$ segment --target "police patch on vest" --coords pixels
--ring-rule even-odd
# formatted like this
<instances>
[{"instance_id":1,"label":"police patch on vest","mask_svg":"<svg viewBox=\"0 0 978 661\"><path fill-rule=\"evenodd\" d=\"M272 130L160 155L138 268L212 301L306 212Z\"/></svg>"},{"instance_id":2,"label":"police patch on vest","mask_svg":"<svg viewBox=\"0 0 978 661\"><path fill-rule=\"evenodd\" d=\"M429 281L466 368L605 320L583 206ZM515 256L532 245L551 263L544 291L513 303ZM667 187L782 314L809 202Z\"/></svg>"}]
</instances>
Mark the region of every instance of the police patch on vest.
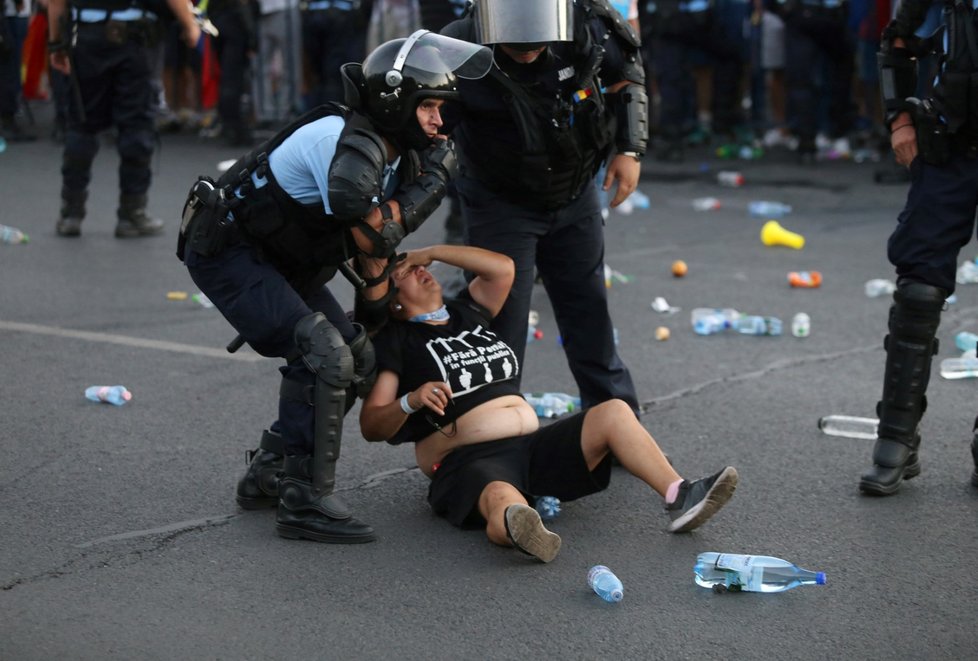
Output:
<instances>
[{"instance_id":1,"label":"police patch on vest","mask_svg":"<svg viewBox=\"0 0 978 661\"><path fill-rule=\"evenodd\" d=\"M426 348L434 359L442 375L442 380L448 383L454 396L459 396L479 389L491 383L503 381L513 378L518 372L518 362L511 348L494 333L478 325L474 331L465 331L454 337L433 339L426 343Z\"/></svg>"},{"instance_id":2,"label":"police patch on vest","mask_svg":"<svg viewBox=\"0 0 978 661\"><path fill-rule=\"evenodd\" d=\"M576 75L576 71L573 66L569 66L563 68L558 71L558 80L563 81L571 78Z\"/></svg>"}]
</instances>

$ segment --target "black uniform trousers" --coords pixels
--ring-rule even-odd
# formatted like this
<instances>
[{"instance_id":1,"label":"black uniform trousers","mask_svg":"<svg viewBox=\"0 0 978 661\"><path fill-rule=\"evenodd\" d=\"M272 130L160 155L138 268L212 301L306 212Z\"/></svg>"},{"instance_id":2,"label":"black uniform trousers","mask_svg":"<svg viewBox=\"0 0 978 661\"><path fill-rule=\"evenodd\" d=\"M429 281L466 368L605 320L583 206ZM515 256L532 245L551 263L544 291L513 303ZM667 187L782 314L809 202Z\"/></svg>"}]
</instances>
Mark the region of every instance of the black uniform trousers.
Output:
<instances>
[{"instance_id":1,"label":"black uniform trousers","mask_svg":"<svg viewBox=\"0 0 978 661\"><path fill-rule=\"evenodd\" d=\"M957 260L960 249L969 242L975 232L975 218L978 205L978 160L955 155L947 165L937 166L926 163L919 156L910 164L911 182L905 207L898 218L898 224L888 241L888 258L895 267L899 279L920 282L945 289L950 293L954 291Z\"/></svg>"},{"instance_id":2,"label":"black uniform trousers","mask_svg":"<svg viewBox=\"0 0 978 661\"><path fill-rule=\"evenodd\" d=\"M304 51L313 77L307 101L307 107L311 108L328 102L344 99L344 90L340 73L341 66L350 62L363 62L366 50L366 28L360 9L345 10L332 8L328 9L307 9L301 14Z\"/></svg>"},{"instance_id":3,"label":"black uniform trousers","mask_svg":"<svg viewBox=\"0 0 978 661\"><path fill-rule=\"evenodd\" d=\"M154 113L156 105L150 49L145 45L145 33L139 38L126 37L119 43L114 43L107 37L105 23L78 23L78 39L73 50L72 66L78 82L84 114L80 111L76 94L70 93L62 170L64 189L70 194L81 195L87 190L91 174L91 166L99 147L97 133L113 126L117 128L117 149L121 159L118 171L120 191L123 195L145 195L151 184L151 160L155 143ZM135 21L130 29L136 31Z\"/></svg>"},{"instance_id":4,"label":"black uniform trousers","mask_svg":"<svg viewBox=\"0 0 978 661\"><path fill-rule=\"evenodd\" d=\"M185 263L194 282L243 338L260 354L269 357L285 357L295 352L294 329L299 320L315 312L322 312L348 342L356 336L356 331L340 305L325 285L304 300L274 266L258 259L253 249L247 243L237 243L216 256L204 257L188 249ZM288 455L306 455L314 453L315 411L313 406L287 398L280 398L278 418L270 428L282 435ZM300 356L279 369L284 379L314 387L316 377L304 364Z\"/></svg>"},{"instance_id":5,"label":"black uniform trousers","mask_svg":"<svg viewBox=\"0 0 978 661\"><path fill-rule=\"evenodd\" d=\"M785 78L788 121L791 129L803 144L803 148L811 148L818 130L820 99L827 96L828 104L829 135L834 138L844 137L851 128L853 120L852 89L854 43L842 9L805 8L802 12L785 17ZM823 91L820 95L816 88L818 70L823 72ZM828 12L825 16L817 12Z\"/></svg>"},{"instance_id":6,"label":"black uniform trousers","mask_svg":"<svg viewBox=\"0 0 978 661\"><path fill-rule=\"evenodd\" d=\"M251 109L243 106L243 100L250 84L249 66L250 60L248 53L252 46L248 22L244 13L251 10L246 6L235 3L224 3L221 11L212 15L212 20L220 35L214 40L216 54L220 65L220 79L217 109L225 136L233 140L242 140L249 118L244 115Z\"/></svg>"},{"instance_id":7,"label":"black uniform trousers","mask_svg":"<svg viewBox=\"0 0 978 661\"><path fill-rule=\"evenodd\" d=\"M686 15L688 26L676 32L665 33L654 39L651 52L660 98L659 126L663 137L672 140L680 138L697 127L696 93L695 84L691 69L694 51L701 51L709 57L712 67L712 88L711 113L713 134L731 135L739 118L739 84L743 63L738 44L726 38L716 17L703 16L701 24L695 22L695 15Z\"/></svg>"},{"instance_id":8,"label":"black uniform trousers","mask_svg":"<svg viewBox=\"0 0 978 661\"><path fill-rule=\"evenodd\" d=\"M629 372L617 353L604 280L604 249L603 220L595 185L587 185L577 199L555 211L535 211L508 201L472 177L461 176L456 182L464 219L468 244L508 255L515 263L515 282L505 305L493 322L492 330L511 347L522 365L526 346L529 313L536 267L550 298L570 369L577 383L583 407L587 407L616 397L624 400L638 413L637 395Z\"/></svg>"}]
</instances>

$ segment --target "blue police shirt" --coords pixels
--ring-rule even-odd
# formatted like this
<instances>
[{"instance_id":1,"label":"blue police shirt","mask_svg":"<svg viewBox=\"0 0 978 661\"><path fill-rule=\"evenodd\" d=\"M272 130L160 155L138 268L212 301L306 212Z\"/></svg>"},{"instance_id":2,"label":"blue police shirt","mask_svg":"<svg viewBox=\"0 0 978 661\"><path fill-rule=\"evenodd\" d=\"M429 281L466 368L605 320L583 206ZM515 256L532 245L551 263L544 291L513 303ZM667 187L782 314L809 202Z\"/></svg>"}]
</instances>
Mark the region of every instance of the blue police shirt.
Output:
<instances>
[{"instance_id":1,"label":"blue police shirt","mask_svg":"<svg viewBox=\"0 0 978 661\"><path fill-rule=\"evenodd\" d=\"M306 205L324 204L326 213L332 213L328 198L328 179L329 167L335 155L338 141L345 124L341 116L329 116L302 126L282 142L269 156L269 166L277 181L284 191L299 202ZM400 156L394 162L385 166L383 181L385 199L390 196L397 184L396 169L400 161ZM252 179L257 189L267 184L267 180L252 173Z\"/></svg>"}]
</instances>

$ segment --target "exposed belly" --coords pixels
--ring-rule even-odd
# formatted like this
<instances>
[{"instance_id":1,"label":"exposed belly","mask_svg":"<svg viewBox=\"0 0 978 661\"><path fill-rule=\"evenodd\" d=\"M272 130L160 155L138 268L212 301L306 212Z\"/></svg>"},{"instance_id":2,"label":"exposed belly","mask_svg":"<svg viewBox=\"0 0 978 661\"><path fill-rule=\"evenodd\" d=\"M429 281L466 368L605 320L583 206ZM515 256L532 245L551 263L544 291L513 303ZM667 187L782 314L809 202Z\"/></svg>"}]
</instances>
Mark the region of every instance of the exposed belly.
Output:
<instances>
[{"instance_id":1,"label":"exposed belly","mask_svg":"<svg viewBox=\"0 0 978 661\"><path fill-rule=\"evenodd\" d=\"M530 433L539 429L539 421L533 409L522 397L515 395L507 395L486 402L472 409L457 419L456 424L457 432L451 437L436 431L415 445L417 465L430 478L434 474L433 466L441 462L448 453L458 446L503 439ZM451 425L444 430L450 433Z\"/></svg>"}]
</instances>

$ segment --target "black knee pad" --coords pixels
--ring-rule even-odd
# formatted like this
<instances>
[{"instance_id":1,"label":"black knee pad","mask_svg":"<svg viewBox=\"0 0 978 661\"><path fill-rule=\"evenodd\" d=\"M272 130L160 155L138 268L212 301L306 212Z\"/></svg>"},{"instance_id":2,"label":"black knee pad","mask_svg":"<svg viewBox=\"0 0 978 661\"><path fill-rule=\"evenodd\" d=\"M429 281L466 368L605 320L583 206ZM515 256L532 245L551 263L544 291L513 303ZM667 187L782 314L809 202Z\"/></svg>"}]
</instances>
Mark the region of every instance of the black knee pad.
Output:
<instances>
[{"instance_id":1,"label":"black knee pad","mask_svg":"<svg viewBox=\"0 0 978 661\"><path fill-rule=\"evenodd\" d=\"M303 318L297 323L294 336L296 344L302 356L303 363L323 381L334 387L344 389L351 385L355 372L355 367L353 353L336 327L319 311Z\"/></svg>"}]
</instances>

